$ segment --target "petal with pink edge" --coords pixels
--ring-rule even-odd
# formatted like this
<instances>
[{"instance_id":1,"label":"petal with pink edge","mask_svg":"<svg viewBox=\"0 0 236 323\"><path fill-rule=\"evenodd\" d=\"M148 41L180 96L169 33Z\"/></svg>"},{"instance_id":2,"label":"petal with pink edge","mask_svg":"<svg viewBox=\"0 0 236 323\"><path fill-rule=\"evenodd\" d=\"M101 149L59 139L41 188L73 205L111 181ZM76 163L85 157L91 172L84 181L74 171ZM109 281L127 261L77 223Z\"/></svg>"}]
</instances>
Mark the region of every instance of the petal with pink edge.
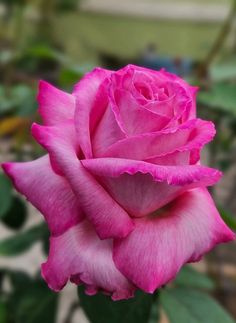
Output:
<instances>
[{"instance_id":1,"label":"petal with pink edge","mask_svg":"<svg viewBox=\"0 0 236 323\"><path fill-rule=\"evenodd\" d=\"M185 143L181 145L180 141L177 146L172 150L170 149L169 153L163 152L163 148L165 151L165 141L163 142L164 146L159 148L159 154L150 158L144 159L145 161L153 163L160 165L187 165L191 164L192 165L197 163L200 159L200 152L204 145L212 140L215 134L215 128L213 123L208 121L204 121L199 119L195 119L196 123L195 127L192 129Z\"/></svg>"},{"instance_id":2,"label":"petal with pink edge","mask_svg":"<svg viewBox=\"0 0 236 323\"><path fill-rule=\"evenodd\" d=\"M75 130L71 124L65 124L60 127L45 127L34 124L32 128L32 134L43 147L48 150L53 160L57 162L58 165L69 182L86 216L93 224L97 233L101 239L105 239L115 237L124 237L132 231L134 227L132 220L127 213L106 191L102 186L82 165L76 154L76 135Z\"/></svg>"},{"instance_id":3,"label":"petal with pink edge","mask_svg":"<svg viewBox=\"0 0 236 323\"><path fill-rule=\"evenodd\" d=\"M39 86L38 94L39 112L43 120L44 124L49 125L54 125L74 118L75 104L75 97L72 95L58 89L48 83L44 81L40 81Z\"/></svg>"},{"instance_id":4,"label":"petal with pink edge","mask_svg":"<svg viewBox=\"0 0 236 323\"><path fill-rule=\"evenodd\" d=\"M101 68L96 68L91 72L86 74L79 82L75 87L73 93L76 98L76 102L75 121L76 129L80 146L86 158L91 158L93 154L92 153L91 141L90 136L92 129L90 129L91 124L96 125L105 111L107 102L106 94L103 92L107 89L102 89L102 91L98 91L103 82L110 74L112 72Z\"/></svg>"},{"instance_id":5,"label":"petal with pink edge","mask_svg":"<svg viewBox=\"0 0 236 323\"><path fill-rule=\"evenodd\" d=\"M113 300L126 299L132 297L135 289L133 285L120 273L114 264L112 257L112 240L107 240L101 241L97 236L91 225L86 221L70 229L62 235L57 237L51 237L50 242L50 247L49 256L47 262L42 265L42 275L52 290L57 291L62 289L69 279L77 284L84 283L86 287L86 293L90 295L94 295L100 290L110 294Z\"/></svg>"},{"instance_id":6,"label":"petal with pink edge","mask_svg":"<svg viewBox=\"0 0 236 323\"><path fill-rule=\"evenodd\" d=\"M144 160L156 157L162 157L166 154L177 152L190 151L198 151L207 143L212 140L215 134L214 124L211 122L198 119L193 119L177 127L151 133L139 135L124 139L121 140L108 147L101 157L108 157L125 158L139 160ZM195 161L196 157L190 161Z\"/></svg>"},{"instance_id":7,"label":"petal with pink edge","mask_svg":"<svg viewBox=\"0 0 236 323\"><path fill-rule=\"evenodd\" d=\"M182 166L161 166L140 161L116 158L96 158L98 159L82 160L82 163L87 170L96 176L115 200L130 214L134 217L141 217L146 215L165 205L174 199L180 194L188 189L198 187L212 185L220 179L221 173L214 169L198 165Z\"/></svg>"},{"instance_id":8,"label":"petal with pink edge","mask_svg":"<svg viewBox=\"0 0 236 323\"><path fill-rule=\"evenodd\" d=\"M114 244L113 259L118 269L138 287L147 292L152 293L158 288L166 284L175 277L179 270L185 263L197 261L202 257L202 255L212 249L216 244L233 240L235 236L224 223L220 217L209 194L206 189L196 189L186 192L179 197L170 205L168 210L163 210L162 214L151 215L148 218L136 219L136 229L125 239L115 239Z\"/></svg>"},{"instance_id":9,"label":"petal with pink edge","mask_svg":"<svg viewBox=\"0 0 236 323\"><path fill-rule=\"evenodd\" d=\"M52 235L60 235L68 229L83 220L84 216L77 199L72 190L69 184L65 178L54 173L51 167L49 157L48 155L31 162L17 163L6 163L2 165L3 169L12 180L16 189L28 199L44 216L50 229Z\"/></svg>"}]
</instances>

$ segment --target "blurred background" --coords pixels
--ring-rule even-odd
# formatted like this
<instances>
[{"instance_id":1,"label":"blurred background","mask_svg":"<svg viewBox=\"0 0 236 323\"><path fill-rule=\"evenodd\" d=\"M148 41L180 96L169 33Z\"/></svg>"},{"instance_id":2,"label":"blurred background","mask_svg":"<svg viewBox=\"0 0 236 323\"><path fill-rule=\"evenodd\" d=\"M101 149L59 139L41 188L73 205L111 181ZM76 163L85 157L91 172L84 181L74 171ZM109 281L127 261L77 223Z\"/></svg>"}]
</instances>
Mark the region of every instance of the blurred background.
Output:
<instances>
[{"instance_id":1,"label":"blurred background","mask_svg":"<svg viewBox=\"0 0 236 323\"><path fill-rule=\"evenodd\" d=\"M228 0L60 0L0 0L0 162L17 160L22 161L34 159L43 154L42 149L30 138L30 127L33 121L38 121L36 97L38 80L44 79L65 90L71 91L72 86L87 72L97 65L112 69L117 69L127 64L131 63L156 69L164 68L183 77L192 84L199 85L201 89L198 98L198 112L200 117L214 121L217 129L217 136L204 152L202 157L205 164L221 169L224 173L224 177L218 185L211 190L223 218L232 229L236 229L236 1ZM46 258L48 247L48 232L39 213L16 193L8 179L0 172L0 323L58 323L89 322L79 304L75 286L68 285L60 295L49 291L39 275L40 265ZM220 323L233 322L236 317L236 259L235 242L217 247L198 264L185 270L176 281L177 285L187 285L204 290L222 305L231 317L231 321L221 320ZM160 322L172 322L162 310L158 313ZM152 322L157 322L158 318L153 317Z\"/></svg>"}]
</instances>

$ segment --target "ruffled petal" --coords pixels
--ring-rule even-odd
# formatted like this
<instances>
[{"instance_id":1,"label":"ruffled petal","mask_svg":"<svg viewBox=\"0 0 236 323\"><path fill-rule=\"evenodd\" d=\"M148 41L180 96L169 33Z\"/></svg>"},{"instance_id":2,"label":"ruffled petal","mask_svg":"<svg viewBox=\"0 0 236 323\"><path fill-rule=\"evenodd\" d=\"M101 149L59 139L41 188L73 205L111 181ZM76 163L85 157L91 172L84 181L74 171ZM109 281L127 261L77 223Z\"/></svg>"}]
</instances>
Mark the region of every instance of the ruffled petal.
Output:
<instances>
[{"instance_id":1,"label":"ruffled petal","mask_svg":"<svg viewBox=\"0 0 236 323\"><path fill-rule=\"evenodd\" d=\"M131 232L134 226L131 219L125 210L121 207L115 201L89 172L85 170L76 154L76 133L73 124L65 124L60 127L45 127L34 124L32 128L32 134L41 145L48 150L53 160L57 163L64 175L68 180L81 206L87 217L93 224L97 233L101 239L105 239L115 237L124 237Z\"/></svg>"},{"instance_id":2,"label":"ruffled petal","mask_svg":"<svg viewBox=\"0 0 236 323\"><path fill-rule=\"evenodd\" d=\"M103 157L108 157L125 158L139 160L145 160L157 157L164 157L164 155L176 152L192 151L195 153L191 159L193 165L197 158L196 150L198 153L207 142L211 141L215 134L214 124L208 121L204 121L200 119L195 119L187 122L181 126L164 130L158 132L139 135L124 139L117 142L112 145L103 153Z\"/></svg>"},{"instance_id":3,"label":"ruffled petal","mask_svg":"<svg viewBox=\"0 0 236 323\"><path fill-rule=\"evenodd\" d=\"M127 299L133 297L134 287L116 268L112 259L112 240L107 240L101 241L97 236L91 225L86 221L70 229L62 235L58 237L51 237L50 242L50 247L49 256L47 262L42 265L42 275L52 290L57 291L62 289L69 279L76 284L84 283L86 287L86 293L90 295L94 295L100 290L110 294L113 300Z\"/></svg>"},{"instance_id":4,"label":"ruffled petal","mask_svg":"<svg viewBox=\"0 0 236 323\"><path fill-rule=\"evenodd\" d=\"M151 157L152 158L143 159L148 162L153 163L160 165L193 165L197 163L200 159L200 153L203 146L212 140L216 133L214 124L212 122L200 120L201 119L195 119L196 124L194 128L190 132L188 139L185 144L178 143L177 147L171 150L167 153L163 152Z\"/></svg>"},{"instance_id":5,"label":"ruffled petal","mask_svg":"<svg viewBox=\"0 0 236 323\"><path fill-rule=\"evenodd\" d=\"M54 173L51 167L48 155L31 162L17 163L4 163L2 166L4 170L12 180L16 189L28 199L44 216L50 229L52 235L55 236L62 234L68 229L83 220L84 216L77 199L72 190L69 184L65 178Z\"/></svg>"},{"instance_id":6,"label":"ruffled petal","mask_svg":"<svg viewBox=\"0 0 236 323\"><path fill-rule=\"evenodd\" d=\"M48 83L44 81L40 81L39 86L38 97L37 97L39 105L39 112L42 118L45 125L54 125L74 118L75 104L75 97L72 95L58 89Z\"/></svg>"},{"instance_id":7,"label":"ruffled petal","mask_svg":"<svg viewBox=\"0 0 236 323\"><path fill-rule=\"evenodd\" d=\"M82 160L81 162L88 171L96 176L115 200L134 217L141 217L146 215L165 205L174 199L184 191L191 188L212 185L220 179L221 173L214 169L198 165L184 166L161 166L145 162L118 158L96 158L98 159Z\"/></svg>"},{"instance_id":8,"label":"ruffled petal","mask_svg":"<svg viewBox=\"0 0 236 323\"><path fill-rule=\"evenodd\" d=\"M93 154L92 151L90 134L93 130L90 124L96 125L105 111L107 102L106 92L106 88L102 88L100 92L99 90L100 86L103 86L103 82L110 74L112 72L101 68L96 68L91 72L86 74L79 82L75 87L73 93L76 98L76 104L75 121L76 129L80 146L86 158L91 158Z\"/></svg>"},{"instance_id":9,"label":"ruffled petal","mask_svg":"<svg viewBox=\"0 0 236 323\"><path fill-rule=\"evenodd\" d=\"M183 194L174 201L170 206L168 210L163 210L163 213L154 215L147 218L137 219L135 229L126 239L118 239L114 241L113 259L118 269L138 287L147 292L152 293L158 288L166 284L175 277L179 270L185 263L197 261L202 257L202 255L212 249L216 244L233 240L236 236L229 230L220 217L209 194L206 189L194 189Z\"/></svg>"}]
</instances>

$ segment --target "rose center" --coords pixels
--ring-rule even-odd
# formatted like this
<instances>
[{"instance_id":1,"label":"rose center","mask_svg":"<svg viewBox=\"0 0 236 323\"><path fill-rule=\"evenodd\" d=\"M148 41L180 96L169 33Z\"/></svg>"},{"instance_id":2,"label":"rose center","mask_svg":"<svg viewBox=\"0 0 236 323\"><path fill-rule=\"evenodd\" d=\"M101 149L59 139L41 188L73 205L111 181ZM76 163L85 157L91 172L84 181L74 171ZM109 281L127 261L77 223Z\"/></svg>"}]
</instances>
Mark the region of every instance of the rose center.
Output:
<instances>
[{"instance_id":1,"label":"rose center","mask_svg":"<svg viewBox=\"0 0 236 323\"><path fill-rule=\"evenodd\" d=\"M142 84L135 84L135 87L136 89L145 99L150 100L153 98L153 95L150 89L146 86Z\"/></svg>"}]
</instances>

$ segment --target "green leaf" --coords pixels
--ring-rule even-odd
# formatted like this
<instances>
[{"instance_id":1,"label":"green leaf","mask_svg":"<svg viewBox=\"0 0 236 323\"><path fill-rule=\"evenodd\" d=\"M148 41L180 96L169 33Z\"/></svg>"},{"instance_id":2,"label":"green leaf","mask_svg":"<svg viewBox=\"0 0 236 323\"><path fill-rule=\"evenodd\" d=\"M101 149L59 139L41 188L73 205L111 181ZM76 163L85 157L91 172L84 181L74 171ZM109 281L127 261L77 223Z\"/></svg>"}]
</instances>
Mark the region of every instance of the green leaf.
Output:
<instances>
[{"instance_id":1,"label":"green leaf","mask_svg":"<svg viewBox=\"0 0 236 323\"><path fill-rule=\"evenodd\" d=\"M233 230L236 231L236 218L223 208L219 206L218 205L218 209L222 218L227 225Z\"/></svg>"},{"instance_id":2,"label":"green leaf","mask_svg":"<svg viewBox=\"0 0 236 323\"><path fill-rule=\"evenodd\" d=\"M47 226L43 223L33 227L23 232L13 236L4 240L0 241L0 255L7 256L12 256L17 255L25 251L30 248L33 244L39 240L42 240L48 233Z\"/></svg>"},{"instance_id":3,"label":"green leaf","mask_svg":"<svg viewBox=\"0 0 236 323\"><path fill-rule=\"evenodd\" d=\"M171 323L231 323L235 323L233 319L230 316L215 300L205 293L191 289L183 288L174 288L172 289L167 289L162 291L160 296L160 300L163 307Z\"/></svg>"},{"instance_id":4,"label":"green leaf","mask_svg":"<svg viewBox=\"0 0 236 323\"><path fill-rule=\"evenodd\" d=\"M192 267L188 265L184 266L186 267L183 267L179 274L177 276L174 282L177 286L192 287L202 289L211 290L214 288L214 284L212 280L204 274L197 271Z\"/></svg>"},{"instance_id":5,"label":"green leaf","mask_svg":"<svg viewBox=\"0 0 236 323\"><path fill-rule=\"evenodd\" d=\"M56 314L58 299L58 294L51 291L47 286L41 279L29 280L24 280L24 285L16 285L14 291L10 300L10 306L9 306L14 322L21 323L55 323Z\"/></svg>"},{"instance_id":6,"label":"green leaf","mask_svg":"<svg viewBox=\"0 0 236 323\"><path fill-rule=\"evenodd\" d=\"M7 323L7 310L6 303L1 301L0 302L0 323Z\"/></svg>"},{"instance_id":7,"label":"green leaf","mask_svg":"<svg viewBox=\"0 0 236 323\"><path fill-rule=\"evenodd\" d=\"M89 296L84 293L84 290L82 286L78 287L78 292L81 305L85 312L91 323L144 323L148 322L150 314L153 301L153 296L149 294L146 294L140 291L136 293L135 297L129 300L116 301L112 301L111 298L100 293L94 296Z\"/></svg>"},{"instance_id":8,"label":"green leaf","mask_svg":"<svg viewBox=\"0 0 236 323\"><path fill-rule=\"evenodd\" d=\"M1 174L0 175L0 218L4 216L9 209L11 205L12 197L12 186L10 181L5 175Z\"/></svg>"},{"instance_id":9,"label":"green leaf","mask_svg":"<svg viewBox=\"0 0 236 323\"><path fill-rule=\"evenodd\" d=\"M212 108L220 110L223 112L227 112L231 114L235 117L236 117L236 85L234 84L220 83L215 83L209 91L201 91L198 96L198 101L203 104Z\"/></svg>"},{"instance_id":10,"label":"green leaf","mask_svg":"<svg viewBox=\"0 0 236 323\"><path fill-rule=\"evenodd\" d=\"M27 216L27 211L25 203L17 196L14 196L13 200L9 209L5 215L3 216L2 220L4 224L12 229L20 229L24 224L26 220Z\"/></svg>"}]
</instances>

